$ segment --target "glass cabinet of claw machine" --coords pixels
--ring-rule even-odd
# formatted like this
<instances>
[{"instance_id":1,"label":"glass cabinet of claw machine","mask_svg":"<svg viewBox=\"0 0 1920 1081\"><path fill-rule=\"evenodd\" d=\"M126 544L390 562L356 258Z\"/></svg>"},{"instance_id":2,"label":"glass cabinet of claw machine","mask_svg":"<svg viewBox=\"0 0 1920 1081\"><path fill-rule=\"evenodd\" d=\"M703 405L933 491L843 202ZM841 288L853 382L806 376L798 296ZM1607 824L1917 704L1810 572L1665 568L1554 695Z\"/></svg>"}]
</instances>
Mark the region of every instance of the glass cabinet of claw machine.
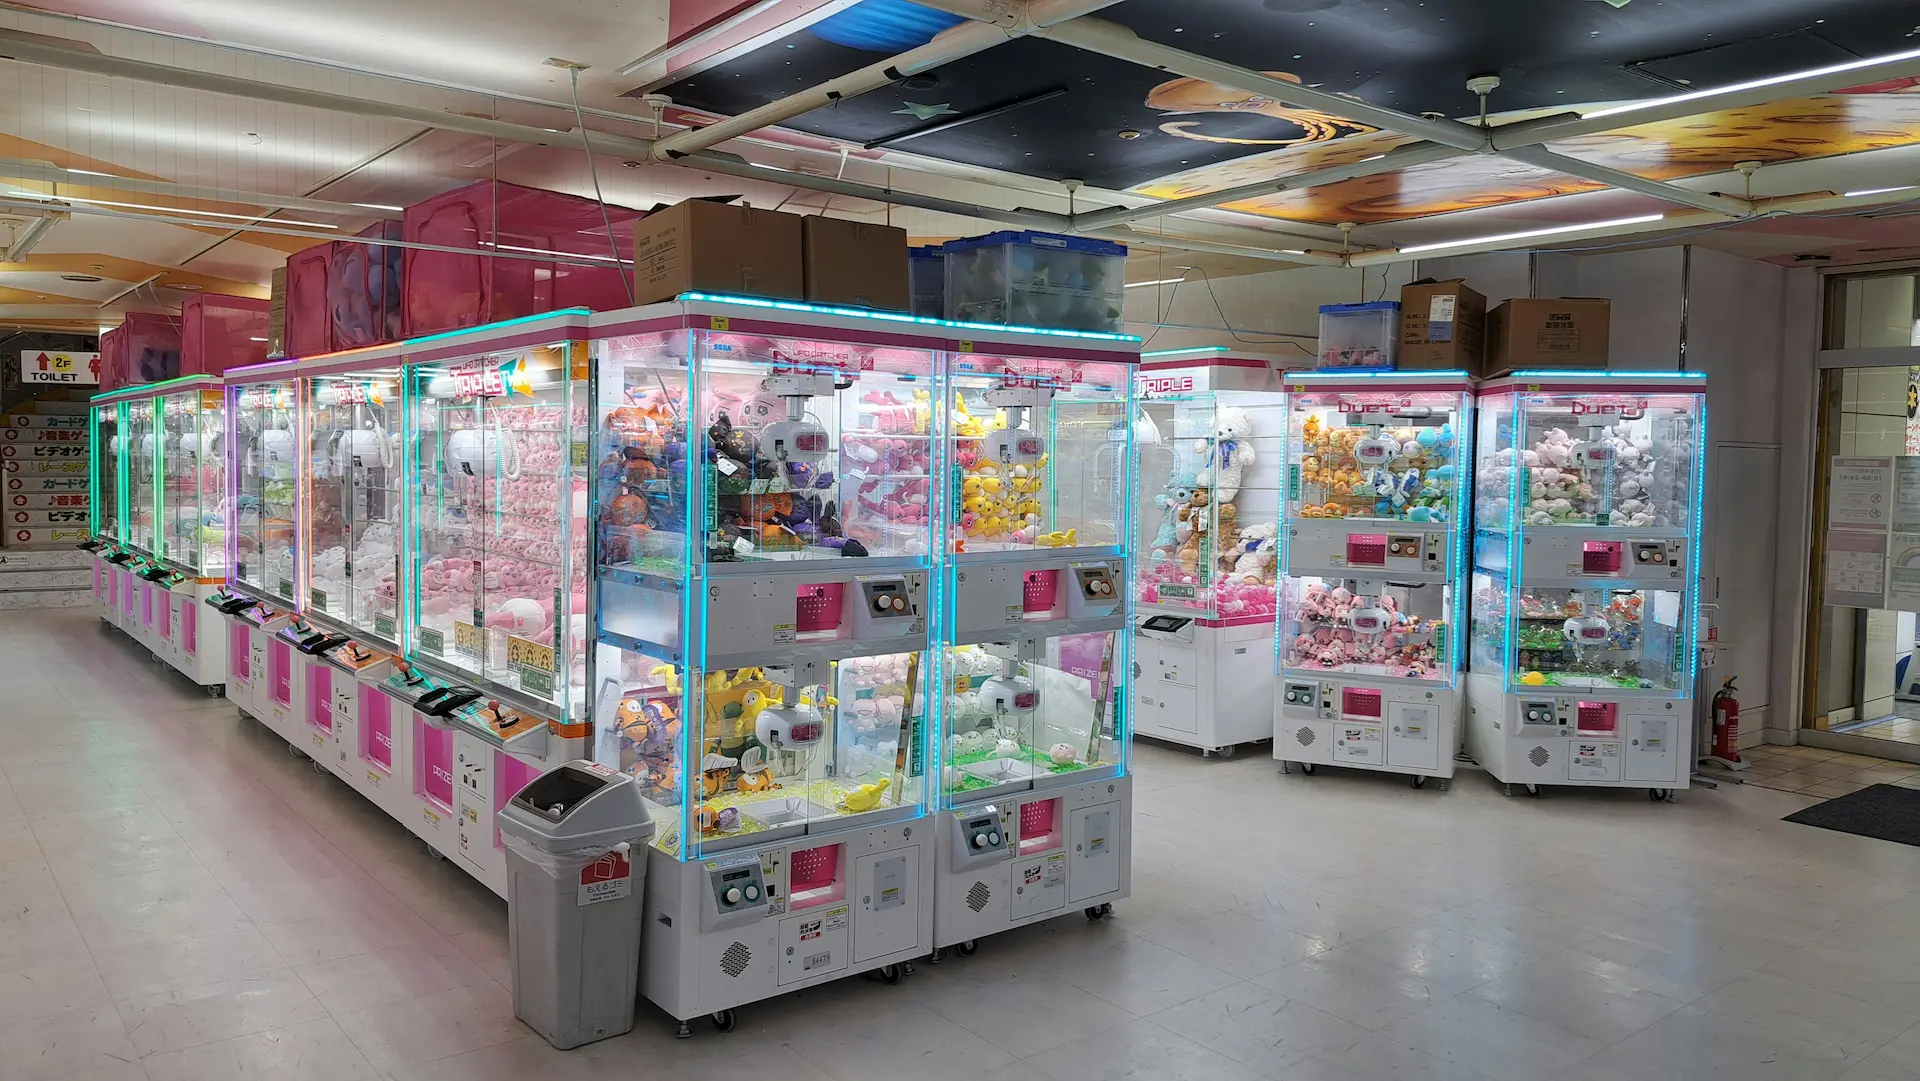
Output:
<instances>
[{"instance_id":1,"label":"glass cabinet of claw machine","mask_svg":"<svg viewBox=\"0 0 1920 1081\"><path fill-rule=\"evenodd\" d=\"M1691 767L1684 754L1697 656L1699 530L1704 462L1704 378L1682 373L1532 372L1491 384L1481 390L1472 591L1474 716L1469 740L1501 781L1643 784L1658 793L1682 785ZM1535 743L1565 737L1576 741L1567 761L1548 750L1529 761Z\"/></svg>"},{"instance_id":2,"label":"glass cabinet of claw machine","mask_svg":"<svg viewBox=\"0 0 1920 1081\"><path fill-rule=\"evenodd\" d=\"M808 327L803 320L749 331L713 329L696 313L693 329L629 335L603 341L596 385L595 497L599 575L596 716L601 760L639 778L655 808L657 847L682 860L791 837L915 817L923 813L933 671L926 648L934 511L944 484L934 470L936 354L927 348L861 346L847 326ZM836 845L792 868L795 894L845 887Z\"/></svg>"},{"instance_id":3,"label":"glass cabinet of claw machine","mask_svg":"<svg viewBox=\"0 0 1920 1081\"><path fill-rule=\"evenodd\" d=\"M428 362L409 354L405 373L406 417L399 446L411 505L407 512L413 588L401 610L410 657L450 679L471 684L499 703L566 726L584 714L587 514L586 345L566 336L543 345L476 352ZM358 490L373 501L358 506L363 518L355 544L381 549L383 531L374 516L394 513L369 477ZM381 603L382 582L375 579L364 602L369 619ZM374 423L375 411L356 406L356 426ZM372 451L379 437L349 434ZM499 712L484 700L479 709Z\"/></svg>"},{"instance_id":4,"label":"glass cabinet of claw machine","mask_svg":"<svg viewBox=\"0 0 1920 1081\"><path fill-rule=\"evenodd\" d=\"M128 457L126 542L140 555L151 558L160 554L156 528L160 478L157 473L162 436L159 430L157 397L143 396L128 399L125 404L125 444Z\"/></svg>"},{"instance_id":5,"label":"glass cabinet of claw machine","mask_svg":"<svg viewBox=\"0 0 1920 1081\"><path fill-rule=\"evenodd\" d=\"M117 546L125 540L123 511L125 458L122 419L125 411L123 402L95 403L91 408L90 455L92 463L92 478L88 494L95 540Z\"/></svg>"},{"instance_id":6,"label":"glass cabinet of claw machine","mask_svg":"<svg viewBox=\"0 0 1920 1081\"><path fill-rule=\"evenodd\" d=\"M942 690L946 696L940 781L947 804L1125 772L1128 743L1117 695L1129 650L1125 633L1134 471L1131 450L1134 363L1124 352L1093 360L1069 360L976 342L977 351L952 357L947 397L951 495L943 507L948 567Z\"/></svg>"},{"instance_id":7,"label":"glass cabinet of claw machine","mask_svg":"<svg viewBox=\"0 0 1920 1081\"><path fill-rule=\"evenodd\" d=\"M1276 649L1281 678L1273 755L1308 771L1324 763L1410 774L1416 784L1453 773L1465 635L1460 591L1467 525L1473 390L1465 373L1438 371L1292 373L1287 376L1287 487Z\"/></svg>"},{"instance_id":8,"label":"glass cabinet of claw machine","mask_svg":"<svg viewBox=\"0 0 1920 1081\"><path fill-rule=\"evenodd\" d=\"M231 580L259 599L293 606L296 595L294 548L300 460L300 391L297 380L289 378L231 385L228 389L234 446L230 456L232 467L233 512L228 527L231 534Z\"/></svg>"},{"instance_id":9,"label":"glass cabinet of claw machine","mask_svg":"<svg viewBox=\"0 0 1920 1081\"><path fill-rule=\"evenodd\" d=\"M402 373L398 362L392 361L307 377L304 397L309 445L306 558L309 611L355 635L379 643L391 651L399 650L402 504Z\"/></svg>"},{"instance_id":10,"label":"glass cabinet of claw machine","mask_svg":"<svg viewBox=\"0 0 1920 1081\"><path fill-rule=\"evenodd\" d=\"M1134 634L1134 732L1211 751L1271 737L1272 638L1275 612L1287 413L1268 367L1209 365L1206 357L1193 367L1142 369L1134 425L1140 485L1135 541L1137 559Z\"/></svg>"},{"instance_id":11,"label":"glass cabinet of claw machine","mask_svg":"<svg viewBox=\"0 0 1920 1081\"><path fill-rule=\"evenodd\" d=\"M158 398L159 423L165 435L160 442L160 553L164 559L200 578L218 578L224 575L226 538L225 451L226 427L224 393L214 380L206 380Z\"/></svg>"}]
</instances>

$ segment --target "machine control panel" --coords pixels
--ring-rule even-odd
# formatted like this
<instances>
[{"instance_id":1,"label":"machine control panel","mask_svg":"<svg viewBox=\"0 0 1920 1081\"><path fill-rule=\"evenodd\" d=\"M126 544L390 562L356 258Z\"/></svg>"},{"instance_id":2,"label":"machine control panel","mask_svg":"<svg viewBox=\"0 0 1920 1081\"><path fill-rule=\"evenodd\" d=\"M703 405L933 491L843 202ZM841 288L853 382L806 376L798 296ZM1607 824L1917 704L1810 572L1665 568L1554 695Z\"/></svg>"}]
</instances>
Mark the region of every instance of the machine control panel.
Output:
<instances>
[{"instance_id":1,"label":"machine control panel","mask_svg":"<svg viewBox=\"0 0 1920 1081\"><path fill-rule=\"evenodd\" d=\"M710 881L717 907L725 914L765 904L765 891L760 865L756 861L727 867L716 868L710 874Z\"/></svg>"},{"instance_id":2,"label":"machine control panel","mask_svg":"<svg viewBox=\"0 0 1920 1081\"><path fill-rule=\"evenodd\" d=\"M1067 616L1073 619L1112 615L1118 610L1123 572L1117 564L1101 561L1072 563L1070 567L1073 577L1073 587L1067 599Z\"/></svg>"},{"instance_id":3,"label":"machine control panel","mask_svg":"<svg viewBox=\"0 0 1920 1081\"><path fill-rule=\"evenodd\" d=\"M1518 706L1520 734L1536 737L1547 735L1563 734L1571 728L1571 704L1568 700L1522 699Z\"/></svg>"},{"instance_id":4,"label":"machine control panel","mask_svg":"<svg viewBox=\"0 0 1920 1081\"><path fill-rule=\"evenodd\" d=\"M1288 682L1284 686L1283 701L1286 706L1316 709L1319 696L1318 688L1312 683Z\"/></svg>"},{"instance_id":5,"label":"machine control panel","mask_svg":"<svg viewBox=\"0 0 1920 1081\"><path fill-rule=\"evenodd\" d=\"M957 873L1008 858L1011 842L1006 818L996 806L989 806L956 811L950 815L953 844L953 870Z\"/></svg>"}]
</instances>

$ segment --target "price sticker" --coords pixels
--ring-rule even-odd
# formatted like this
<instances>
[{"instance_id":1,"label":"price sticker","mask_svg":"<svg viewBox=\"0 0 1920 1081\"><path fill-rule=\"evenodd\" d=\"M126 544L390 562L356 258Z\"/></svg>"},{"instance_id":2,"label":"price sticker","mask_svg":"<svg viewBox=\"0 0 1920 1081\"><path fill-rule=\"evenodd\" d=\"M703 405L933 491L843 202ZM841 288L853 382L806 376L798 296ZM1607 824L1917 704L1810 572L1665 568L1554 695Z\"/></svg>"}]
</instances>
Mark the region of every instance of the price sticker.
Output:
<instances>
[{"instance_id":1,"label":"price sticker","mask_svg":"<svg viewBox=\"0 0 1920 1081\"><path fill-rule=\"evenodd\" d=\"M484 655L484 634L480 627L462 621L455 621L454 626L455 642L454 647L457 654L479 661Z\"/></svg>"}]
</instances>

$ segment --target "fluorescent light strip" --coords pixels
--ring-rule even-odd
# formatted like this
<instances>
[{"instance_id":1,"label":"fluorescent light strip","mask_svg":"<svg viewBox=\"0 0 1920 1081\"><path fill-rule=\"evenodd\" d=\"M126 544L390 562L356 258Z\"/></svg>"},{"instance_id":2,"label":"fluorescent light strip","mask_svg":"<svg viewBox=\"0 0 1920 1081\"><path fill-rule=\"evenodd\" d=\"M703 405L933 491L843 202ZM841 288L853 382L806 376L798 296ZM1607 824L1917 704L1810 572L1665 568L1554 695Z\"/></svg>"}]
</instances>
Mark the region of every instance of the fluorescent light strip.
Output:
<instances>
[{"instance_id":1,"label":"fluorescent light strip","mask_svg":"<svg viewBox=\"0 0 1920 1081\"><path fill-rule=\"evenodd\" d=\"M395 212L404 212L405 207L392 205L355 202L349 205L361 208Z\"/></svg>"},{"instance_id":2,"label":"fluorescent light strip","mask_svg":"<svg viewBox=\"0 0 1920 1081\"><path fill-rule=\"evenodd\" d=\"M1127 289L1184 283L1187 279L1184 277L1127 283L1123 286Z\"/></svg>"},{"instance_id":3,"label":"fluorescent light strip","mask_svg":"<svg viewBox=\"0 0 1920 1081\"><path fill-rule=\"evenodd\" d=\"M181 207L131 203L73 196L55 196L17 189L6 191L8 196L29 198L39 201L53 203L67 202L121 208L238 220L244 222L256 222L267 220L265 215L246 215L198 210ZM327 229L339 229L337 225L274 218L274 222L287 225Z\"/></svg>"},{"instance_id":4,"label":"fluorescent light strip","mask_svg":"<svg viewBox=\"0 0 1920 1081\"><path fill-rule=\"evenodd\" d=\"M1226 346L1209 346L1207 347L1193 347L1143 352L1141 357L1159 357L1194 354L1224 354L1232 351Z\"/></svg>"},{"instance_id":5,"label":"fluorescent light strip","mask_svg":"<svg viewBox=\"0 0 1920 1081\"><path fill-rule=\"evenodd\" d=\"M1400 247L1396 250L1401 254L1409 254L1447 248L1462 247L1490 243L1503 243L1509 241L1662 221L1665 214L1652 214L1626 218L1530 230L1443 242Z\"/></svg>"},{"instance_id":6,"label":"fluorescent light strip","mask_svg":"<svg viewBox=\"0 0 1920 1081\"><path fill-rule=\"evenodd\" d=\"M1875 188L1850 191L1843 193L1843 198L1851 198L1890 193L1915 189L1918 185L1898 186Z\"/></svg>"},{"instance_id":7,"label":"fluorescent light strip","mask_svg":"<svg viewBox=\"0 0 1920 1081\"><path fill-rule=\"evenodd\" d=\"M1891 62L1920 58L1920 50L1909 50L1903 52L1866 58L1828 66L1701 90L1640 102L1621 105L1582 114L1583 119L1604 117L1649 109L1731 93L1771 86L1802 79L1842 73Z\"/></svg>"}]
</instances>

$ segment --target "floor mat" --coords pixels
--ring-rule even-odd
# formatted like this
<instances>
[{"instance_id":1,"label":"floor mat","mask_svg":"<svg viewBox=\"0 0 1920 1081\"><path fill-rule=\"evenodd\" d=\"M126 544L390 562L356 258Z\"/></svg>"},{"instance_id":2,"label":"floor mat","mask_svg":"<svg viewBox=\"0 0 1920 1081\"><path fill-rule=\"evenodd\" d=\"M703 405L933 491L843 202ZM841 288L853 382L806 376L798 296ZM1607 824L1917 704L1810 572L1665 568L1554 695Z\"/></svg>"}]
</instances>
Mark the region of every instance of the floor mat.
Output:
<instances>
[{"instance_id":1,"label":"floor mat","mask_svg":"<svg viewBox=\"0 0 1920 1081\"><path fill-rule=\"evenodd\" d=\"M1884 784L1877 784L1849 794L1833 798L1785 817L1785 821L1911 845L1920 846L1920 790Z\"/></svg>"}]
</instances>

